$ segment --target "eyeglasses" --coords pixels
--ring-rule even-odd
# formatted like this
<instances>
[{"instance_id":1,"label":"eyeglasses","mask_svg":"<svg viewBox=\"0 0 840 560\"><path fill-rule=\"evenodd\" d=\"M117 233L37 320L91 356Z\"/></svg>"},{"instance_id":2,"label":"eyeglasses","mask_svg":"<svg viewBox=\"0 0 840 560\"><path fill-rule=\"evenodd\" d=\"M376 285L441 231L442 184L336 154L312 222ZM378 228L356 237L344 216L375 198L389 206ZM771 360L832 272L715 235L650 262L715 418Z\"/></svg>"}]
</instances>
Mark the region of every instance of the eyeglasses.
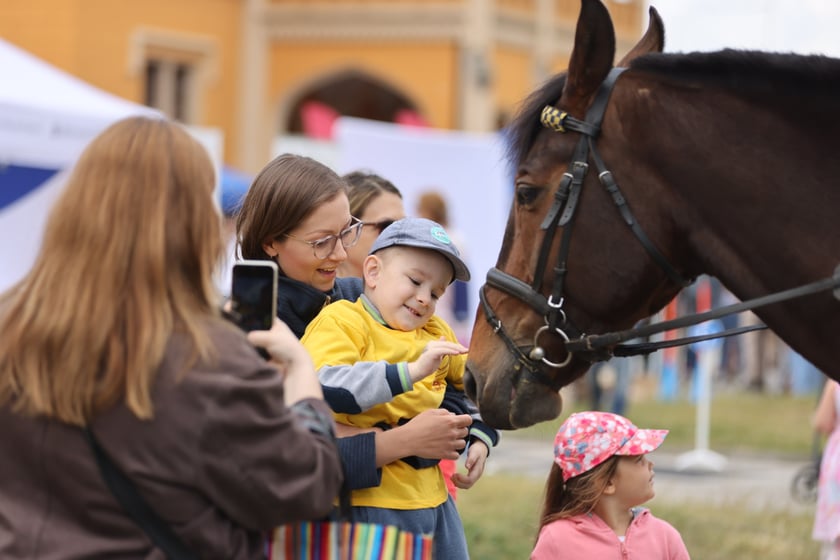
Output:
<instances>
[{"instance_id":1,"label":"eyeglasses","mask_svg":"<svg viewBox=\"0 0 840 560\"><path fill-rule=\"evenodd\" d=\"M380 234L381 232L396 221L392 219L384 219L377 222L360 222L364 226L371 226L375 227Z\"/></svg>"},{"instance_id":2,"label":"eyeglasses","mask_svg":"<svg viewBox=\"0 0 840 560\"><path fill-rule=\"evenodd\" d=\"M326 237L312 241L302 239L290 234L284 234L285 237L305 243L311 246L315 257L322 260L327 258L332 254L335 249L337 241L340 239L344 250L353 246L358 242L364 223L352 216L351 225L341 231L337 234L330 235Z\"/></svg>"}]
</instances>

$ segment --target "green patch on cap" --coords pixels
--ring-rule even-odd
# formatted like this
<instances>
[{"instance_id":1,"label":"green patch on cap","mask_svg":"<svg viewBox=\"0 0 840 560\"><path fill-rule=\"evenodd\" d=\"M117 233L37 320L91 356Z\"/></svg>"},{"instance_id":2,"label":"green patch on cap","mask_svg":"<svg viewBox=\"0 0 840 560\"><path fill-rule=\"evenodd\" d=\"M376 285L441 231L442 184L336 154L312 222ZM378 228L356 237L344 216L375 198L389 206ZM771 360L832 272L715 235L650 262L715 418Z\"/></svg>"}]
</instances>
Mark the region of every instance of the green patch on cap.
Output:
<instances>
[{"instance_id":1,"label":"green patch on cap","mask_svg":"<svg viewBox=\"0 0 840 560\"><path fill-rule=\"evenodd\" d=\"M432 237L441 242L447 245L451 244L451 241L447 234L443 228L439 226L431 227L430 233Z\"/></svg>"}]
</instances>

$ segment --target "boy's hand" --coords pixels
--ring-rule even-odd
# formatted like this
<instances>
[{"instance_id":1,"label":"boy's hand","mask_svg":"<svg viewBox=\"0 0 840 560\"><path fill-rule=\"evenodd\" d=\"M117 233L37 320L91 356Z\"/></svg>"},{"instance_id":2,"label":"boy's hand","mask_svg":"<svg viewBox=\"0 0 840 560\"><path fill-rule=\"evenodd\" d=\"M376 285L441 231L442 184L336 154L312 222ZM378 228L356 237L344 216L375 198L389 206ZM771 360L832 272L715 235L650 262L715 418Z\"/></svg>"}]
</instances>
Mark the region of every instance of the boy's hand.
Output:
<instances>
[{"instance_id":1,"label":"boy's hand","mask_svg":"<svg viewBox=\"0 0 840 560\"><path fill-rule=\"evenodd\" d=\"M449 355L458 355L468 353L468 348L456 342L449 342L442 337L437 341L433 341L428 344L423 351L417 361L408 364L408 372L413 384L437 371L440 366L443 357Z\"/></svg>"},{"instance_id":2,"label":"boy's hand","mask_svg":"<svg viewBox=\"0 0 840 560\"><path fill-rule=\"evenodd\" d=\"M472 487L483 474L484 469L489 450L484 442L479 440L475 440L470 444L465 463L467 469L466 473L457 472L452 475L451 480L456 487L462 489L468 489Z\"/></svg>"}]
</instances>

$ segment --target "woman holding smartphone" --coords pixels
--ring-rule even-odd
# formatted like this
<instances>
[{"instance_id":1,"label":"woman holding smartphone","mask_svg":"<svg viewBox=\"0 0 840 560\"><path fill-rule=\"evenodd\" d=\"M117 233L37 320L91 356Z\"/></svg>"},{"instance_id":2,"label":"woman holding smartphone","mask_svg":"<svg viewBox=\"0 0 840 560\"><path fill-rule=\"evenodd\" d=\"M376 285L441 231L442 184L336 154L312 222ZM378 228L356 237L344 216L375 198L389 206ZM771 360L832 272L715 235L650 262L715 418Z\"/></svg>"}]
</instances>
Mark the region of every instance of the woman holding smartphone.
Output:
<instances>
[{"instance_id":1,"label":"woman holding smartphone","mask_svg":"<svg viewBox=\"0 0 840 560\"><path fill-rule=\"evenodd\" d=\"M281 524L328 514L342 481L342 469L333 435L333 420L307 353L289 329L277 320L271 330L245 333L222 317L212 277L223 251L218 210L214 201L214 171L205 149L175 122L138 116L115 123L94 139L79 159L51 213L37 260L27 276L0 298L0 558L164 557L174 547L196 558L264 558L264 532ZM271 361L260 358L253 345L268 349ZM154 525L171 534L162 540ZM149 507L140 516L138 501Z\"/></svg>"},{"instance_id":2,"label":"woman holding smartphone","mask_svg":"<svg viewBox=\"0 0 840 560\"><path fill-rule=\"evenodd\" d=\"M355 300L363 292L360 278L338 278L338 268L347 258L347 250L358 242L364 225L351 215L345 181L326 166L308 157L284 154L271 161L255 178L243 202L237 221L237 233L241 257L245 259L266 259L276 262L280 270L278 286L278 315L299 338L323 306L339 299ZM347 485L351 490L377 486L380 480L379 467L406 456L457 459L465 444L464 438L471 420L468 414L454 415L443 409L425 411L406 424L386 431L339 433L339 444Z\"/></svg>"}]
</instances>

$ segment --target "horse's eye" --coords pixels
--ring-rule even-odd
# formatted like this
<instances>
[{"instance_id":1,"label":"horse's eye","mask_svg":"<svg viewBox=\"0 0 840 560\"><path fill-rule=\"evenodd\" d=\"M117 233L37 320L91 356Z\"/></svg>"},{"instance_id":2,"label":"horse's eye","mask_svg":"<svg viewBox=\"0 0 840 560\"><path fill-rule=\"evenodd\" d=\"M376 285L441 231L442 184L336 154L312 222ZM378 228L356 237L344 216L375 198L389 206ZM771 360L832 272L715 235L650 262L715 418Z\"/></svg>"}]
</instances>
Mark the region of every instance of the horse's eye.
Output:
<instances>
[{"instance_id":1,"label":"horse's eye","mask_svg":"<svg viewBox=\"0 0 840 560\"><path fill-rule=\"evenodd\" d=\"M516 190L516 194L517 204L521 206L528 206L534 203L543 189L529 184L518 184Z\"/></svg>"}]
</instances>

